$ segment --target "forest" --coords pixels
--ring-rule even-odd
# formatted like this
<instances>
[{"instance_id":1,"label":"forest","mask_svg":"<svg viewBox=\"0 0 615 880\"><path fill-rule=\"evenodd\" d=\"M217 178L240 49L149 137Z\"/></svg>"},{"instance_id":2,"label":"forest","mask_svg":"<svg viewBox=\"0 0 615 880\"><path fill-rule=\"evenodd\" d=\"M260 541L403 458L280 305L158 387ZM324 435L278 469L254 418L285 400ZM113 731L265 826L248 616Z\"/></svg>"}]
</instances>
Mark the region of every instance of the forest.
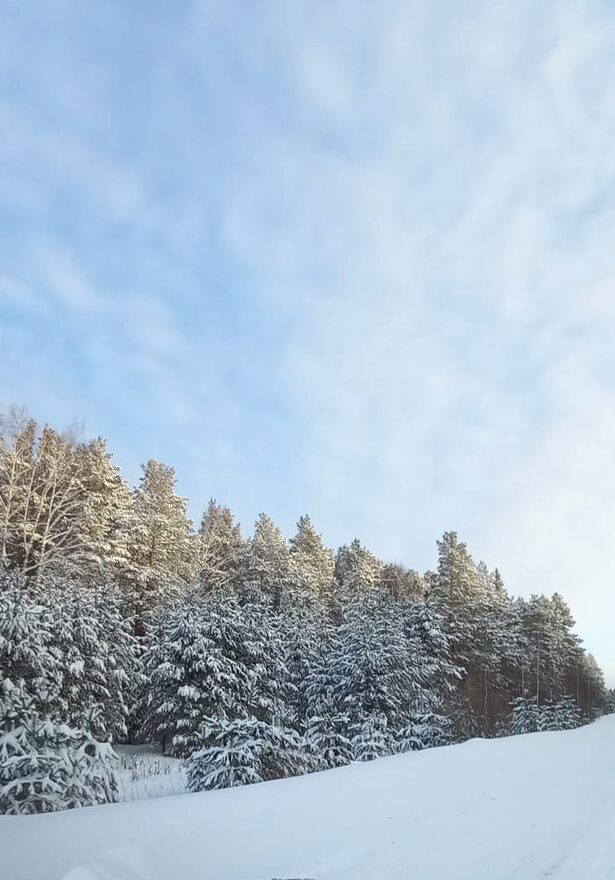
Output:
<instances>
[{"instance_id":1,"label":"forest","mask_svg":"<svg viewBox=\"0 0 615 880\"><path fill-rule=\"evenodd\" d=\"M334 551L328 548L308 515L301 516L289 541L266 513L260 514L249 537L243 534L230 509L211 499L196 530L188 515L186 499L177 495L174 469L153 459L146 462L138 486L128 486L102 438L84 439L78 431L58 431L15 409L2 416L0 436L0 813L33 813L115 800L114 743L151 743L164 754L184 759L189 790L220 788L310 772L468 739L576 727L613 706L599 666L583 646L570 610L561 594L543 595L540 584L523 585L527 599L510 595L499 571L475 560L453 530L437 541L437 566L424 573L376 557L357 539Z\"/></svg>"}]
</instances>

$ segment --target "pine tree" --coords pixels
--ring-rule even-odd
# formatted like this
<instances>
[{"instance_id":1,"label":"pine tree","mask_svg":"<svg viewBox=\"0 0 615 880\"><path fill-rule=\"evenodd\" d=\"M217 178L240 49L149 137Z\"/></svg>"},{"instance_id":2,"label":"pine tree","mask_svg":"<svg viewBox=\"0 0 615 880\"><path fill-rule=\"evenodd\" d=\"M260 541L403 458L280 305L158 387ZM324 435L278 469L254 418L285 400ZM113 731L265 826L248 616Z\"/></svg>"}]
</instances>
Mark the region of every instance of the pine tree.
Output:
<instances>
[{"instance_id":1,"label":"pine tree","mask_svg":"<svg viewBox=\"0 0 615 880\"><path fill-rule=\"evenodd\" d=\"M424 599L426 587L424 578L413 570L408 570L401 565L393 564L387 564L382 567L378 582L378 587L387 592L395 599L404 599L418 602Z\"/></svg>"},{"instance_id":2,"label":"pine tree","mask_svg":"<svg viewBox=\"0 0 615 880\"><path fill-rule=\"evenodd\" d=\"M297 533L289 543L268 516L260 515L252 539L244 542L229 510L211 501L196 536L186 513L186 502L176 494L174 469L150 460L138 489L130 493L101 438L83 441L77 432L59 432L16 413L0 422L0 685L23 696L25 738L29 699L52 737L54 728L86 729L100 740L126 737L126 715L132 710L133 729L177 755L218 748L231 763L225 771L220 753L207 773L242 773L245 765L267 779L266 759L276 740L295 757L283 774L345 763L352 753L360 760L404 749L423 748L481 733L571 728L600 714L610 704L602 673L575 633L571 611L559 593L512 600L499 572L475 561L453 531L439 541L437 571L422 576L397 564L384 565L356 540L332 556L306 516L299 518ZM201 727L205 718L228 740L203 743ZM241 764L248 742L262 751L257 762ZM144 649L145 673L140 670L138 655Z\"/></svg>"},{"instance_id":3,"label":"pine tree","mask_svg":"<svg viewBox=\"0 0 615 880\"><path fill-rule=\"evenodd\" d=\"M245 549L245 542L242 537L239 525L235 524L230 510L217 504L212 498L202 519L199 532L200 544L199 564L200 568L199 580L207 590L233 583L237 576L242 555Z\"/></svg>"},{"instance_id":4,"label":"pine tree","mask_svg":"<svg viewBox=\"0 0 615 880\"><path fill-rule=\"evenodd\" d=\"M309 592L325 601L330 597L335 567L333 553L324 546L321 536L316 532L308 515L303 515L298 521L296 534L290 541L290 569L293 581Z\"/></svg>"},{"instance_id":5,"label":"pine tree","mask_svg":"<svg viewBox=\"0 0 615 880\"><path fill-rule=\"evenodd\" d=\"M238 580L244 594L250 594L267 599L274 610L279 610L285 592L288 588L291 580L290 569L290 554L288 544L280 530L266 514L262 513L256 521L253 536L247 543L241 562Z\"/></svg>"},{"instance_id":6,"label":"pine tree","mask_svg":"<svg viewBox=\"0 0 615 880\"><path fill-rule=\"evenodd\" d=\"M592 654L582 654L581 687L580 699L582 712L587 718L592 719L599 715L606 698L606 691L603 673Z\"/></svg>"},{"instance_id":7,"label":"pine tree","mask_svg":"<svg viewBox=\"0 0 615 880\"><path fill-rule=\"evenodd\" d=\"M126 567L128 560L127 535L126 527L130 515L131 495L128 486L122 478L118 467L113 464L104 439L99 437L81 446L78 453L80 460L81 484L86 499L78 525L81 548L81 573L95 578L116 576Z\"/></svg>"},{"instance_id":8,"label":"pine tree","mask_svg":"<svg viewBox=\"0 0 615 880\"><path fill-rule=\"evenodd\" d=\"M507 600L499 582L496 590L495 581L483 563L476 565L465 544L460 543L455 532L447 532L438 543L438 571L429 575L428 602L443 618L453 661L465 670L463 685L457 700L458 726L467 736L474 727L490 733L497 718L497 711L491 708L490 695L499 685L501 669L500 661L505 639L504 628L506 617Z\"/></svg>"},{"instance_id":9,"label":"pine tree","mask_svg":"<svg viewBox=\"0 0 615 880\"><path fill-rule=\"evenodd\" d=\"M443 616L454 659L461 665L468 666L473 662L477 641L476 637L478 610L482 600L483 586L479 573L465 545L459 541L456 533L448 531L438 543L438 567L436 575L430 575L428 595L431 605Z\"/></svg>"},{"instance_id":10,"label":"pine tree","mask_svg":"<svg viewBox=\"0 0 615 880\"><path fill-rule=\"evenodd\" d=\"M136 633L143 635L145 620L149 612L177 597L185 586L193 581L198 571L199 542L186 512L186 500L175 493L175 470L154 460L149 460L143 468L143 475L140 487L133 492L132 509L128 522L126 538L129 558L129 563L124 575L132 590L135 598Z\"/></svg>"},{"instance_id":11,"label":"pine tree","mask_svg":"<svg viewBox=\"0 0 615 880\"><path fill-rule=\"evenodd\" d=\"M381 575L383 564L367 550L363 547L358 539L354 539L349 546L343 546L338 551L335 562L335 577L339 587L340 597L344 602L365 595L374 590Z\"/></svg>"}]
</instances>

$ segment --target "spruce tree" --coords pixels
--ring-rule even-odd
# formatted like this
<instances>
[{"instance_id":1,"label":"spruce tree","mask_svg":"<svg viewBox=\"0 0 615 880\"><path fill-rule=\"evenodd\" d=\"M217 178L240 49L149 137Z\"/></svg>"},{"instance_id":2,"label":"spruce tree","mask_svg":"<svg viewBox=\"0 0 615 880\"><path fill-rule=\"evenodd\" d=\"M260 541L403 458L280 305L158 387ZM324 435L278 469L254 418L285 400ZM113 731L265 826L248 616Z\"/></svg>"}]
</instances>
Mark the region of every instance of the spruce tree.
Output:
<instances>
[{"instance_id":1,"label":"spruce tree","mask_svg":"<svg viewBox=\"0 0 615 880\"><path fill-rule=\"evenodd\" d=\"M515 735L536 732L540 730L542 725L541 712L536 698L518 697L513 701L511 725L511 733Z\"/></svg>"},{"instance_id":2,"label":"spruce tree","mask_svg":"<svg viewBox=\"0 0 615 880\"><path fill-rule=\"evenodd\" d=\"M288 674L276 621L263 606L249 604L244 606L230 590L218 589L205 594L193 589L162 616L147 637L143 665L149 684L143 705L146 732L150 740L161 744L166 753L184 758L197 748L201 740L200 727L204 718L220 718L230 720L248 717L272 724L288 717Z\"/></svg>"},{"instance_id":3,"label":"spruce tree","mask_svg":"<svg viewBox=\"0 0 615 880\"><path fill-rule=\"evenodd\" d=\"M151 741L160 744L164 753L182 757L196 749L200 742L200 726L205 717L237 718L245 715L247 696L250 686L247 667L241 661L243 628L241 624L241 609L232 595L210 594L204 599L192 592L163 614L147 635L143 660L144 672L149 682L142 707L146 734Z\"/></svg>"},{"instance_id":4,"label":"spruce tree","mask_svg":"<svg viewBox=\"0 0 615 880\"><path fill-rule=\"evenodd\" d=\"M4 681L10 686L15 686L22 681L30 696L34 697L41 691L48 692L52 686L60 680L62 675L62 650L56 645L55 618L49 603L37 601L23 576L13 572L0 576L0 684Z\"/></svg>"},{"instance_id":5,"label":"spruce tree","mask_svg":"<svg viewBox=\"0 0 615 880\"><path fill-rule=\"evenodd\" d=\"M189 791L224 788L298 775L305 771L307 763L300 739L295 732L251 718L230 720L207 718L201 730L204 746L190 756L186 762L186 774Z\"/></svg>"},{"instance_id":6,"label":"spruce tree","mask_svg":"<svg viewBox=\"0 0 615 880\"><path fill-rule=\"evenodd\" d=\"M40 710L40 704L22 689L5 687L0 694L0 813L11 815L39 813L105 803L115 800L116 786L114 773L116 758L109 744L97 741L87 727L73 728Z\"/></svg>"}]
</instances>

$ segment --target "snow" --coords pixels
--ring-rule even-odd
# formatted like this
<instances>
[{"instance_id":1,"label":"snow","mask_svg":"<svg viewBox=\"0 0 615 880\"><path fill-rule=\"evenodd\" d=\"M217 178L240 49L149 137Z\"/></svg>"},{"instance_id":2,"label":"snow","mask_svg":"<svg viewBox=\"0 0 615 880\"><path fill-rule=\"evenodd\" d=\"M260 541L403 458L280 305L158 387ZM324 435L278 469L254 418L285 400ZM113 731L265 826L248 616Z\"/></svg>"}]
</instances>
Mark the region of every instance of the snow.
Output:
<instances>
[{"instance_id":1,"label":"snow","mask_svg":"<svg viewBox=\"0 0 615 880\"><path fill-rule=\"evenodd\" d=\"M317 880L539 880L604 880L615 877L615 716L607 716L586 727L571 731L533 734L494 740L480 740L353 765L298 778L232 789L26 817L0 817L0 874L8 880L250 880L278 878L313 878Z\"/></svg>"},{"instance_id":2,"label":"snow","mask_svg":"<svg viewBox=\"0 0 615 880\"><path fill-rule=\"evenodd\" d=\"M119 802L126 802L186 793L186 782L182 762L178 759L162 755L154 751L152 746L144 745L135 746L127 745L119 745L114 748L120 759L120 769L117 775Z\"/></svg>"}]
</instances>

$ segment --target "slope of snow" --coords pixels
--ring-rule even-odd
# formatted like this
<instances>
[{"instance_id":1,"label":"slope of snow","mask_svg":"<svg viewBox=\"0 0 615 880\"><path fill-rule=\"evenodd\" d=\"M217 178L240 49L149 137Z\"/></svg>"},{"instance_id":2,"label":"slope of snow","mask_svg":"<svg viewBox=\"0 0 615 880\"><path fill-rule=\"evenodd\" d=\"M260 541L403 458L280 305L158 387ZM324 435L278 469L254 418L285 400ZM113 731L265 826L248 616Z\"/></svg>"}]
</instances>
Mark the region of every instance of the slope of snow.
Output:
<instances>
[{"instance_id":1,"label":"slope of snow","mask_svg":"<svg viewBox=\"0 0 615 880\"><path fill-rule=\"evenodd\" d=\"M405 755L298 778L234 789L22 818L0 817L0 875L7 880L205 880L270 880L274 878L314 878L318 880L456 880L601 880L615 877L615 715L578 730L468 743Z\"/></svg>"}]
</instances>

